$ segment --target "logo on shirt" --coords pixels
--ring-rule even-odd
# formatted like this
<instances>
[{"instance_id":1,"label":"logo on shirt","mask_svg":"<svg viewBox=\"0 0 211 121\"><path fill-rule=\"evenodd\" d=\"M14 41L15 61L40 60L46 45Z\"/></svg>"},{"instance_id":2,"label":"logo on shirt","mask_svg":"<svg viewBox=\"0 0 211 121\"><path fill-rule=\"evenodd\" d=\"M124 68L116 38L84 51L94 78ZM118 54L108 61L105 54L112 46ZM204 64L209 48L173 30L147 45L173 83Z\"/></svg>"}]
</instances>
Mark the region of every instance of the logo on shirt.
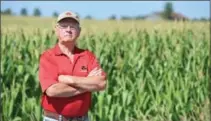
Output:
<instances>
[{"instance_id":1,"label":"logo on shirt","mask_svg":"<svg viewBox=\"0 0 211 121\"><path fill-rule=\"evenodd\" d=\"M88 70L86 66L82 66L81 69L82 72L87 72L87 70Z\"/></svg>"}]
</instances>

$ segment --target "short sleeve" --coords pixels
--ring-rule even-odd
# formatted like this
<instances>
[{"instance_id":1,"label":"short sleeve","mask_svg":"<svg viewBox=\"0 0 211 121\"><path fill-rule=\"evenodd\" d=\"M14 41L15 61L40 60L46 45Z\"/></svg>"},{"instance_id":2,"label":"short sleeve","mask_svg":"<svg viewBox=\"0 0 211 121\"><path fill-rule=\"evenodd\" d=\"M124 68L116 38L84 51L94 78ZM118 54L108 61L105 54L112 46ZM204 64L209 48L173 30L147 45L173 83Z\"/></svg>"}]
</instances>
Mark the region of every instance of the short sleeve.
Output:
<instances>
[{"instance_id":1,"label":"short sleeve","mask_svg":"<svg viewBox=\"0 0 211 121\"><path fill-rule=\"evenodd\" d=\"M58 77L57 72L57 67L55 63L54 64L52 57L47 53L45 53L40 56L39 71L39 79L41 87L43 93L45 92L47 88L56 83L58 83L57 78Z\"/></svg>"},{"instance_id":2,"label":"short sleeve","mask_svg":"<svg viewBox=\"0 0 211 121\"><path fill-rule=\"evenodd\" d=\"M102 67L101 66L96 56L91 52L89 52L89 66L88 64L89 70L87 71L91 72L94 68L98 67L96 68L101 68L102 70L102 76L106 76L106 74Z\"/></svg>"}]
</instances>

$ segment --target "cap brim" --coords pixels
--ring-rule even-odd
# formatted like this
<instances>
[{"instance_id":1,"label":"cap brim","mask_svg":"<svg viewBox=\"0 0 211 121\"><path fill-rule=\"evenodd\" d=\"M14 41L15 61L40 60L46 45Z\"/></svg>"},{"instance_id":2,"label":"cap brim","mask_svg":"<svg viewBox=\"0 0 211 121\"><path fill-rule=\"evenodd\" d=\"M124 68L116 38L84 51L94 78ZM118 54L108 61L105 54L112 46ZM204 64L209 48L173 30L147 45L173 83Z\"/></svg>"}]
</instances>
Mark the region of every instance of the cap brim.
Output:
<instances>
[{"instance_id":1,"label":"cap brim","mask_svg":"<svg viewBox=\"0 0 211 121\"><path fill-rule=\"evenodd\" d=\"M64 19L68 18L73 19L79 23L79 19L78 21L75 17L64 17L59 19L58 18L57 23Z\"/></svg>"}]
</instances>

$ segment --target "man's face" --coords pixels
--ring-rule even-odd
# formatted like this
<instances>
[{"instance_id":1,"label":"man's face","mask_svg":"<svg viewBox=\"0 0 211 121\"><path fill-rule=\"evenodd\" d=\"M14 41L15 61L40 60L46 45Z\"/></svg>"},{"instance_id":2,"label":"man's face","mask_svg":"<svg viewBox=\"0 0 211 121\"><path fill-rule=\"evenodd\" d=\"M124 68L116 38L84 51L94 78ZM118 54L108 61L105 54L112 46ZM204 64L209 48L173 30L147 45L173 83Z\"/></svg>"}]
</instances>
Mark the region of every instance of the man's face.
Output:
<instances>
[{"instance_id":1,"label":"man's face","mask_svg":"<svg viewBox=\"0 0 211 121\"><path fill-rule=\"evenodd\" d=\"M58 24L57 24L55 29L57 37L58 37L60 43L61 42L75 42L78 37L79 37L80 33L80 27L78 23L78 22L73 19L69 18L65 18L58 22Z\"/></svg>"}]
</instances>

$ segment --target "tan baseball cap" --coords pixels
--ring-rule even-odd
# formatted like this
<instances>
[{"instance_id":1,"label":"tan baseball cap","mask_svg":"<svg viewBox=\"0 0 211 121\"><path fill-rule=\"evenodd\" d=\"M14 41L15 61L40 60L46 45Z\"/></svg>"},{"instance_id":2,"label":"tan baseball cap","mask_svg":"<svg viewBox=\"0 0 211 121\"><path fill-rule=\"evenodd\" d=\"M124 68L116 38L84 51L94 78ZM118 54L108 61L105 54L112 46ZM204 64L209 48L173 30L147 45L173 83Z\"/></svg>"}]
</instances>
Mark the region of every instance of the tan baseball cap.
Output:
<instances>
[{"instance_id":1,"label":"tan baseball cap","mask_svg":"<svg viewBox=\"0 0 211 121\"><path fill-rule=\"evenodd\" d=\"M65 18L71 18L75 20L79 23L80 23L80 22L79 18L77 14L71 11L66 11L62 13L58 16L57 21L57 23L61 20Z\"/></svg>"}]
</instances>

